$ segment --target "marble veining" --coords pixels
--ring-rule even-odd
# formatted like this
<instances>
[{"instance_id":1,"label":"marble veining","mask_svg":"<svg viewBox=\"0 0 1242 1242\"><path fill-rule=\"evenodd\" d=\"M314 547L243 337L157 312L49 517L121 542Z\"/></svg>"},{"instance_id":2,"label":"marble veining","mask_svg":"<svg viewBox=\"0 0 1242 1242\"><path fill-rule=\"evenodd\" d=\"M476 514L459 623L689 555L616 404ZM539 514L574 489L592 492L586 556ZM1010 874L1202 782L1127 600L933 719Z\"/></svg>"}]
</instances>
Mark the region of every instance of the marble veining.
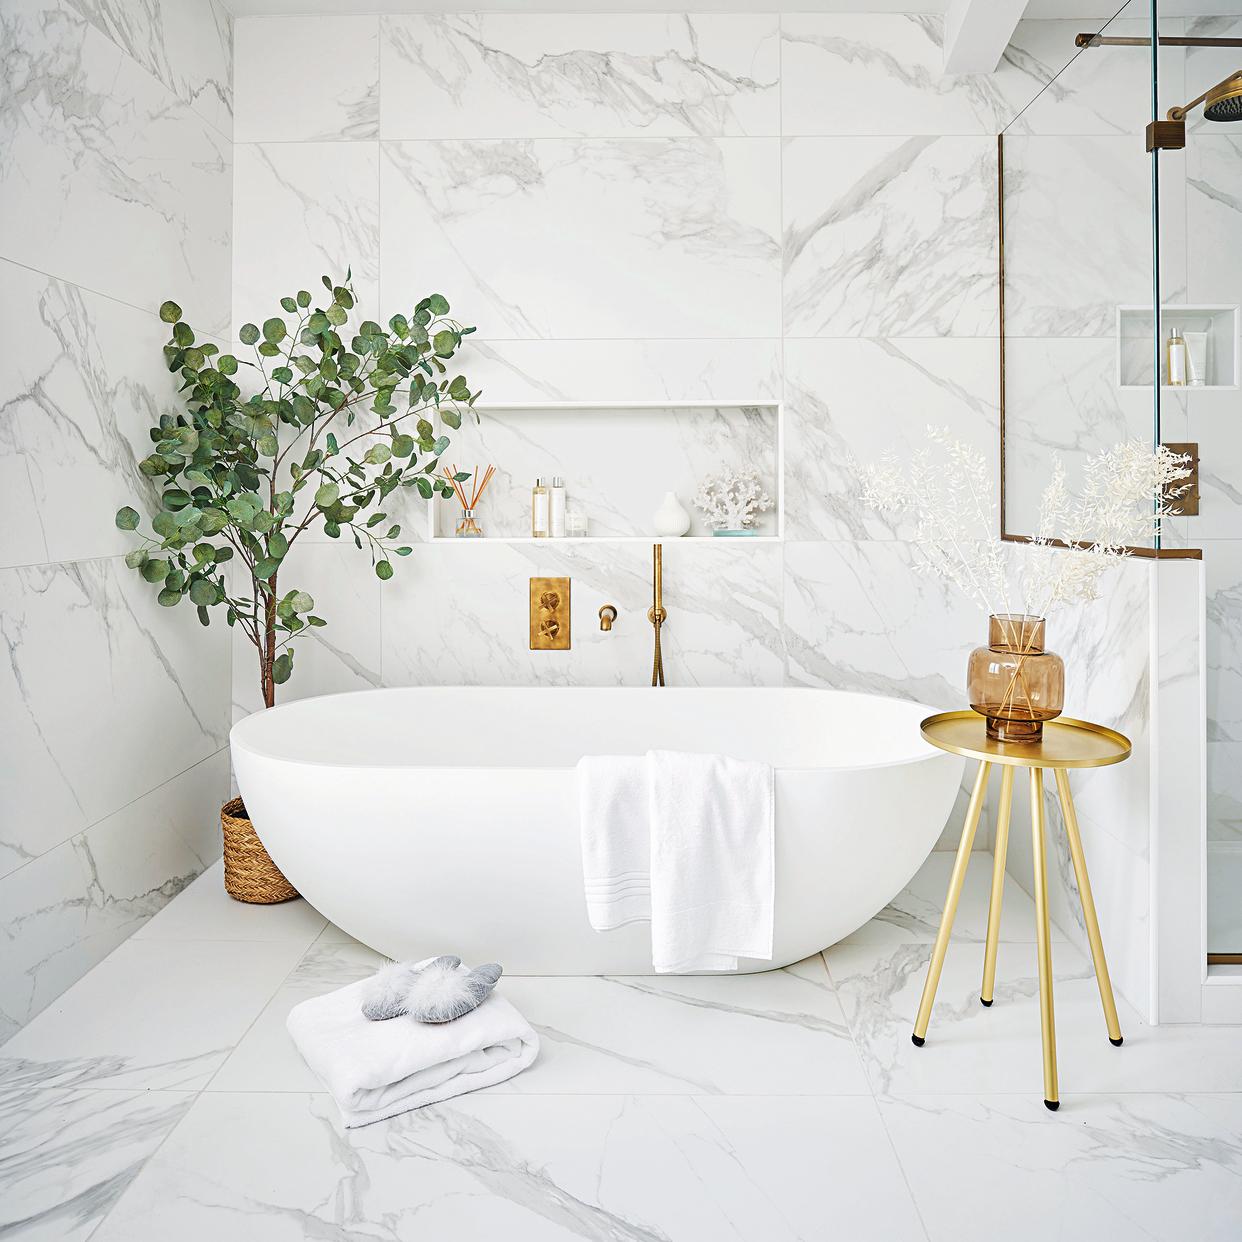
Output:
<instances>
[{"instance_id":1,"label":"marble veining","mask_svg":"<svg viewBox=\"0 0 1242 1242\"><path fill-rule=\"evenodd\" d=\"M450 288L484 338L525 338L773 336L779 333L780 256L779 229L779 145L775 138L655 138L408 142L384 142L381 169L382 216L403 219L407 228L384 231L381 249L386 301L411 302L428 286ZM544 244L552 232L559 238L554 250ZM654 267L662 273L659 282L647 278ZM694 299L681 296L686 287L697 290Z\"/></svg>"},{"instance_id":2,"label":"marble veining","mask_svg":"<svg viewBox=\"0 0 1242 1242\"><path fill-rule=\"evenodd\" d=\"M380 126L383 138L467 138L648 135L653 136L775 134L779 130L777 20L772 14L562 14L553 25L536 25L513 13L388 16L381 19L385 89Z\"/></svg>"},{"instance_id":3,"label":"marble veining","mask_svg":"<svg viewBox=\"0 0 1242 1242\"><path fill-rule=\"evenodd\" d=\"M996 269L995 142L984 138L913 136L909 137L810 137L785 139L783 156L785 333L789 336L991 336L996 330Z\"/></svg>"},{"instance_id":4,"label":"marble veining","mask_svg":"<svg viewBox=\"0 0 1242 1242\"><path fill-rule=\"evenodd\" d=\"M553 979L504 976L498 987L545 1035L540 1060L509 1083L358 1130L342 1131L335 1106L298 1057L283 1027L292 1004L370 972L379 959L296 902L258 912L228 901L214 868L25 1031L0 1068L0 1226L12 1234L134 1242L179 1237L206 1242L228 1232L251 1239L363 1237L382 1240L578 1237L619 1242L712 1238L778 1242L823 1238L825 1227L859 1242L992 1236L998 1211L1014 1211L1007 1230L1022 1240L1135 1227L1151 1239L1228 1238L1242 1205L1236 1036L1224 1027L1147 1027L1123 1004L1124 1049L1107 1044L1089 961L1060 940L1054 945L1063 1105L1054 1118L1040 1106L1038 996L1024 895L1006 894L1018 917L1002 940L995 1006L985 1011L976 1001L986 889L975 884L962 905L964 940L951 946L927 1047L915 1050L907 1038L931 944L921 925L914 941L890 940L902 911L940 887L948 859L934 859L861 939L778 972L735 977ZM128 1016L139 979L141 1005L168 989L175 1019L143 1029ZM205 986L183 983L187 954ZM245 985L220 987L251 962Z\"/></svg>"}]
</instances>

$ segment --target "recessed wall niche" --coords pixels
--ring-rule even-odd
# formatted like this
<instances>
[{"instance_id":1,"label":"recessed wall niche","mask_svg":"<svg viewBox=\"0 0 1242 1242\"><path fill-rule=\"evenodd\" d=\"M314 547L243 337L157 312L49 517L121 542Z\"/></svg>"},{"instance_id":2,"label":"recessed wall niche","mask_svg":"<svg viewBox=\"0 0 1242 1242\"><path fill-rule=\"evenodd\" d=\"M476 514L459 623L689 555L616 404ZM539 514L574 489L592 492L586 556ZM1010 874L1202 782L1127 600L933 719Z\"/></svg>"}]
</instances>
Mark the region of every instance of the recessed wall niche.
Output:
<instances>
[{"instance_id":1,"label":"recessed wall niche","mask_svg":"<svg viewBox=\"0 0 1242 1242\"><path fill-rule=\"evenodd\" d=\"M755 469L774 506L757 517L756 539L777 539L782 531L781 409L775 403L728 403L479 405L479 422L466 415L441 463L465 471L497 467L477 512L486 541L523 542L531 538L531 492L537 478L563 478L569 507L587 520L586 541L652 540L654 514L671 490L693 517L687 538L713 538L710 526L691 501L704 477L727 470ZM429 538L464 543L480 542L453 538L461 505L439 497L428 502Z\"/></svg>"},{"instance_id":2,"label":"recessed wall niche","mask_svg":"<svg viewBox=\"0 0 1242 1242\"><path fill-rule=\"evenodd\" d=\"M1238 305L1165 305L1161 313L1161 351L1162 387L1209 389L1236 388L1238 384ZM1118 383L1121 388L1151 388L1154 371L1151 306L1120 306L1117 313ZM1172 330L1177 330L1185 341L1190 357L1190 373L1187 385L1170 385L1165 374L1166 343Z\"/></svg>"}]
</instances>

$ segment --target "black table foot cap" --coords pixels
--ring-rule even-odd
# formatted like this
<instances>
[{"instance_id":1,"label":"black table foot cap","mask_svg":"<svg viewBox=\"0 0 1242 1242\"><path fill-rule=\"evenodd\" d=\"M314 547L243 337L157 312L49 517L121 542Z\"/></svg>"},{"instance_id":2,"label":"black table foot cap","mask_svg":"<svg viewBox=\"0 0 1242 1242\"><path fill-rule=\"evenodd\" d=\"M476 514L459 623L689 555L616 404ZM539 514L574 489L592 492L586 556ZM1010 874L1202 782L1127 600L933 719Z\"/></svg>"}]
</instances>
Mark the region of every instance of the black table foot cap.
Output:
<instances>
[{"instance_id":1,"label":"black table foot cap","mask_svg":"<svg viewBox=\"0 0 1242 1242\"><path fill-rule=\"evenodd\" d=\"M1056 1111L1059 1107L1059 1101L1052 1101L1044 1099L1045 1107L1051 1111Z\"/></svg>"},{"instance_id":2,"label":"black table foot cap","mask_svg":"<svg viewBox=\"0 0 1242 1242\"><path fill-rule=\"evenodd\" d=\"M983 1006L987 1007L991 1007L994 1001L980 997L980 1002Z\"/></svg>"},{"instance_id":3,"label":"black table foot cap","mask_svg":"<svg viewBox=\"0 0 1242 1242\"><path fill-rule=\"evenodd\" d=\"M913 1044L917 1047L922 1047L925 1043L925 1039L916 1034L912 1034L911 1039Z\"/></svg>"},{"instance_id":4,"label":"black table foot cap","mask_svg":"<svg viewBox=\"0 0 1242 1242\"><path fill-rule=\"evenodd\" d=\"M1112 1039L1111 1036L1109 1041L1113 1046L1120 1047L1123 1042L1123 1037L1119 1037L1115 1039Z\"/></svg>"}]
</instances>

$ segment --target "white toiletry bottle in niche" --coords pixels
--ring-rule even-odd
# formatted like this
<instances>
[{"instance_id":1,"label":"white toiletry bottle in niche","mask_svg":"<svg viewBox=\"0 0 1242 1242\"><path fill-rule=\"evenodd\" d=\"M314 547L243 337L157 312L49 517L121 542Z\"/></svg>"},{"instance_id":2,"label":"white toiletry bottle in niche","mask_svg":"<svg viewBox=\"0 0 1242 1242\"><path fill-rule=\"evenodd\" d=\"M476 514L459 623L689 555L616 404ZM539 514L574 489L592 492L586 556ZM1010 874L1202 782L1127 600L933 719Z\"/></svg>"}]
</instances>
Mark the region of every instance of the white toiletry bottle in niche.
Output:
<instances>
[{"instance_id":1,"label":"white toiletry bottle in niche","mask_svg":"<svg viewBox=\"0 0 1242 1242\"><path fill-rule=\"evenodd\" d=\"M1166 383L1170 386L1186 386L1188 370L1187 361L1187 346L1178 328L1174 327L1171 331L1166 345Z\"/></svg>"},{"instance_id":2,"label":"white toiletry bottle in niche","mask_svg":"<svg viewBox=\"0 0 1242 1242\"><path fill-rule=\"evenodd\" d=\"M550 520L550 503L549 490L545 483L544 478L538 478L532 491L532 520L531 533L533 538L545 538L549 536Z\"/></svg>"},{"instance_id":3,"label":"white toiletry bottle in niche","mask_svg":"<svg viewBox=\"0 0 1242 1242\"><path fill-rule=\"evenodd\" d=\"M563 477L553 476L550 494L550 520L549 524L551 537L562 538L566 536L566 495Z\"/></svg>"}]
</instances>

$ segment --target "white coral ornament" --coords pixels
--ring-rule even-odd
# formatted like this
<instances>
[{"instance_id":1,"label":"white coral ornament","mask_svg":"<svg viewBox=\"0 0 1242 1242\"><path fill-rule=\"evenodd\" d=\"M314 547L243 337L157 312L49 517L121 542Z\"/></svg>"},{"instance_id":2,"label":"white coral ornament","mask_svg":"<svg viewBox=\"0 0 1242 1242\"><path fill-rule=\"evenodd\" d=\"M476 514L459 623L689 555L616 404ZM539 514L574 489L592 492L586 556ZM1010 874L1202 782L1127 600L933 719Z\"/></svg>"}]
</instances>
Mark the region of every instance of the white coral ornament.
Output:
<instances>
[{"instance_id":1,"label":"white coral ornament","mask_svg":"<svg viewBox=\"0 0 1242 1242\"><path fill-rule=\"evenodd\" d=\"M740 471L729 471L705 478L692 501L716 530L749 530L754 528L758 514L774 507L773 499L763 490L757 471L748 469Z\"/></svg>"}]
</instances>

